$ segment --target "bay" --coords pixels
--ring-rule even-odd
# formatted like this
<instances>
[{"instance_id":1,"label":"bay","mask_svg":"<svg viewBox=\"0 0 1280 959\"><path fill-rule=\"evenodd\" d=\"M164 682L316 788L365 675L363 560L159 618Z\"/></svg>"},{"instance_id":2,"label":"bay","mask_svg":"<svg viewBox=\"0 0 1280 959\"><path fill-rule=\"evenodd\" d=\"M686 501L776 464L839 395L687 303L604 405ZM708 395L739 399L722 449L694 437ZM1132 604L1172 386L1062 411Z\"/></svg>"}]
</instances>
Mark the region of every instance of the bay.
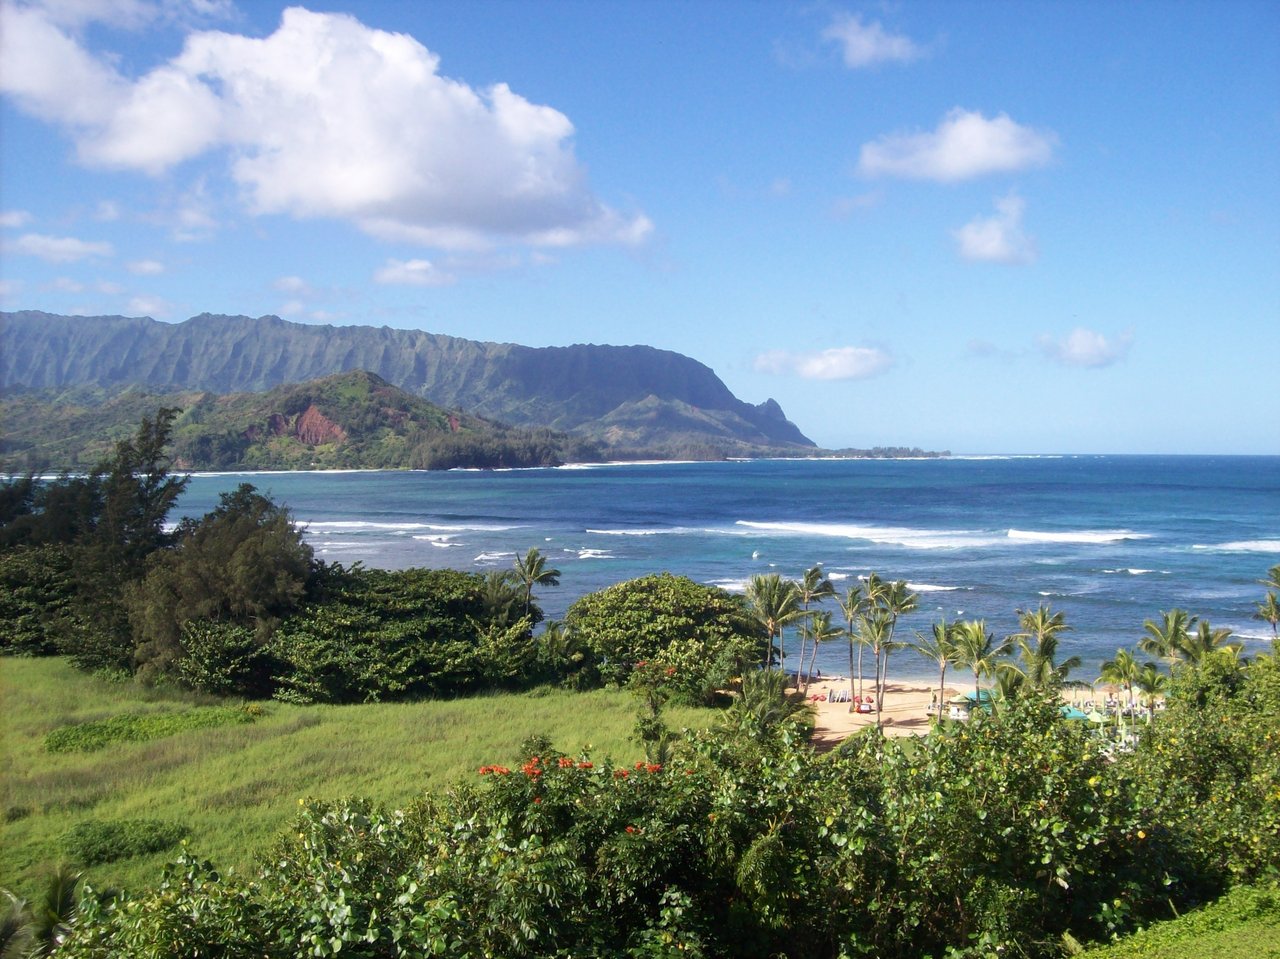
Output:
<instances>
[{"instance_id":1,"label":"bay","mask_svg":"<svg viewBox=\"0 0 1280 959\"><path fill-rule=\"evenodd\" d=\"M1176 606L1233 631L1252 652L1270 648L1270 626L1251 617L1265 590L1257 583L1280 559L1280 457L1048 456L890 460L771 460L586 466L539 470L422 472L390 471L194 474L178 508L182 515L199 515L214 507L220 494L246 481L290 508L320 559L394 569L425 565L475 571L510 568L517 554L536 546L562 574L560 584L536 594L549 619L560 618L575 598L627 579L665 570L741 592L753 573L776 572L796 579L813 564L822 564L840 592L872 570L887 578L907 580L920 596L919 610L901 622L900 636L926 631L940 618L983 618L998 636L1017 631L1017 611L1046 603L1064 612L1073 629L1062 642L1063 655L1081 654L1080 678L1094 679L1101 662L1140 639L1143 621ZM925 679L937 673L906 651L893 657L892 676ZM847 648L824 647L818 663L825 673L848 673Z\"/></svg>"}]
</instances>

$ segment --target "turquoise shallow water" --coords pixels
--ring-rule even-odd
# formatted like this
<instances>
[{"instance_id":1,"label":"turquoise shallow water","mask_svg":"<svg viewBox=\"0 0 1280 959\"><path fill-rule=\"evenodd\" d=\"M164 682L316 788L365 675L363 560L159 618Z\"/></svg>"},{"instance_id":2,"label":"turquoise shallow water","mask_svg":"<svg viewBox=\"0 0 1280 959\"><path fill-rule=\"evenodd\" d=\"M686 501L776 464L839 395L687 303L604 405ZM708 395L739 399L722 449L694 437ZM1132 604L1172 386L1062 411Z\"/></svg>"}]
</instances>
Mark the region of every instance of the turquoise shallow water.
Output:
<instances>
[{"instance_id":1,"label":"turquoise shallow water","mask_svg":"<svg viewBox=\"0 0 1280 959\"><path fill-rule=\"evenodd\" d=\"M1075 456L910 460L783 461L607 466L500 472L396 472L208 474L194 476L179 511L197 515L215 506L219 493L247 481L290 507L320 558L390 568L425 566L480 570L510 566L516 553L536 545L562 573L560 586L538 594L548 617L559 617L576 597L627 578L667 570L737 590L757 571L794 576L821 562L840 589L870 571L910 582L920 595L920 609L902 625L924 631L941 616L985 619L998 635L1016 630L1016 610L1045 602L1065 612L1074 629L1062 645L1085 659L1085 679L1121 645L1134 646L1146 619L1177 605L1230 629L1254 648L1269 646L1270 628L1251 616L1264 590L1255 582L1280 561L1280 457L1149 457ZM930 676L924 663L904 654L893 665L897 676ZM830 648L818 660L825 672L847 671L847 653Z\"/></svg>"}]
</instances>

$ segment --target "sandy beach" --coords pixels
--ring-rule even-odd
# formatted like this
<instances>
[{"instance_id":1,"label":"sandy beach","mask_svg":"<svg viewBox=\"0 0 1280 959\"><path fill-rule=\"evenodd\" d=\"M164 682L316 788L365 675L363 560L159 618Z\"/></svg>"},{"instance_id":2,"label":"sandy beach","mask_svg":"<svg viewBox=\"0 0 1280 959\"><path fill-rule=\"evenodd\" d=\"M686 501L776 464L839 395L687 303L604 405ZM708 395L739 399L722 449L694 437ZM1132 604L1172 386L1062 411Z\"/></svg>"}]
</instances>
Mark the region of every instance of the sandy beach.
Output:
<instances>
[{"instance_id":1,"label":"sandy beach","mask_svg":"<svg viewBox=\"0 0 1280 959\"><path fill-rule=\"evenodd\" d=\"M849 690L849 679L824 679L809 683L806 697L816 709L816 717L813 743L821 748L833 747L853 732L875 724L877 714L851 712L849 702L831 702L831 696L836 690ZM891 683L887 687L881 715L885 735L898 736L927 733L930 723L927 707L937 692L937 687L915 682ZM959 687L947 686L943 701L960 691ZM873 683L866 681L863 689L868 692L873 689Z\"/></svg>"}]
</instances>

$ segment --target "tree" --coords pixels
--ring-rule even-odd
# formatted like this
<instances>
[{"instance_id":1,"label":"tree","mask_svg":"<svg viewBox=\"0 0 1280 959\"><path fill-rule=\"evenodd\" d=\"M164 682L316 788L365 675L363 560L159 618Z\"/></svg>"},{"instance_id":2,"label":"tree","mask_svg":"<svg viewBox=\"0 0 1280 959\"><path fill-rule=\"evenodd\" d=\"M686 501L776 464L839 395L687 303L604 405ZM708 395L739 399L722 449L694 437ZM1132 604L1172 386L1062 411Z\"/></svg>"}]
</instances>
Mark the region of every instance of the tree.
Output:
<instances>
[{"instance_id":1,"label":"tree","mask_svg":"<svg viewBox=\"0 0 1280 959\"><path fill-rule=\"evenodd\" d=\"M547 560L536 547L531 547L523 557L517 557L514 566L516 575L524 590L524 615L534 621L532 599L534 586L559 586L560 570L547 567Z\"/></svg>"},{"instance_id":2,"label":"tree","mask_svg":"<svg viewBox=\"0 0 1280 959\"><path fill-rule=\"evenodd\" d=\"M849 642L850 710L853 711L855 665L854 660L854 647L858 646L857 669L857 697L862 695L862 652L864 648L860 641L860 635L854 628L854 623L865 611L867 603L861 585L850 585L843 597L838 600L840 608L846 619L845 633Z\"/></svg>"},{"instance_id":3,"label":"tree","mask_svg":"<svg viewBox=\"0 0 1280 959\"><path fill-rule=\"evenodd\" d=\"M708 702L734 677L741 675L746 664L759 659L770 637L741 596L668 573L628 580L580 598L566 612L565 627L595 655L602 680L624 686L638 662L657 662L675 671L667 686L676 697L695 702Z\"/></svg>"},{"instance_id":4,"label":"tree","mask_svg":"<svg viewBox=\"0 0 1280 959\"><path fill-rule=\"evenodd\" d=\"M937 664L940 670L939 679L939 688L937 700L938 710L937 716L941 718L941 710L945 695L945 676L948 665L955 661L956 652L954 630L954 624L948 624L944 618L941 622L933 624L929 636L916 632L917 642L911 645L919 654Z\"/></svg>"},{"instance_id":5,"label":"tree","mask_svg":"<svg viewBox=\"0 0 1280 959\"><path fill-rule=\"evenodd\" d=\"M1148 722L1154 718L1156 697L1165 694L1169 687L1169 677L1158 668L1154 663L1148 662L1142 666L1135 680L1134 684L1145 700L1148 711Z\"/></svg>"},{"instance_id":6,"label":"tree","mask_svg":"<svg viewBox=\"0 0 1280 959\"><path fill-rule=\"evenodd\" d=\"M1100 671L1100 681L1121 686L1126 690L1126 701L1121 712L1133 701L1133 691L1141 676L1145 666L1150 666L1154 669L1154 663L1140 664L1129 650L1120 648L1113 659L1103 662Z\"/></svg>"},{"instance_id":7,"label":"tree","mask_svg":"<svg viewBox=\"0 0 1280 959\"><path fill-rule=\"evenodd\" d=\"M1058 663L1057 656L1060 635L1071 629L1062 612L1053 613L1047 605L1041 605L1034 611L1019 611L1021 631L1009 637L1014 643L1022 662L1021 673L1032 688L1051 691L1061 688L1071 670L1081 667L1082 659L1076 655Z\"/></svg>"},{"instance_id":8,"label":"tree","mask_svg":"<svg viewBox=\"0 0 1280 959\"><path fill-rule=\"evenodd\" d=\"M188 520L179 526L177 547L156 553L142 582L128 591L127 606L136 646L135 659L144 678L172 675L185 652L183 629L186 624L198 620L239 625L251 629L260 647L266 644L278 620L298 607L312 570L313 554L286 508L259 494L251 484L242 484L235 490L221 495L218 507L198 520ZM207 634L189 633L188 638Z\"/></svg>"},{"instance_id":9,"label":"tree","mask_svg":"<svg viewBox=\"0 0 1280 959\"><path fill-rule=\"evenodd\" d=\"M768 633L770 641L764 660L765 669L770 668L773 660L773 640L778 639L778 660L781 667L785 659L784 634L785 627L803 616L803 611L798 607L799 589L793 581L782 579L777 573L752 575L746 594L747 598L756 617Z\"/></svg>"},{"instance_id":10,"label":"tree","mask_svg":"<svg viewBox=\"0 0 1280 959\"><path fill-rule=\"evenodd\" d=\"M1244 645L1237 641L1230 641L1232 631L1228 628L1213 628L1207 620L1202 620L1198 623L1196 631L1188 635L1180 651L1182 659L1193 664L1201 662L1204 658L1220 651L1237 657Z\"/></svg>"},{"instance_id":11,"label":"tree","mask_svg":"<svg viewBox=\"0 0 1280 959\"><path fill-rule=\"evenodd\" d=\"M815 565L805 572L797 587L803 610L807 619L811 602L821 602L828 596L835 595L834 587L820 565ZM801 646L799 658L801 669L804 665L805 641L809 633L809 623L807 622L801 627ZM807 673L804 678L805 689L807 690L809 679ZM816 659L817 641L815 637L814 655Z\"/></svg>"},{"instance_id":12,"label":"tree","mask_svg":"<svg viewBox=\"0 0 1280 959\"><path fill-rule=\"evenodd\" d=\"M481 587L485 619L499 625L507 625L517 621L523 598L516 570L488 570L483 575ZM540 609L537 618L542 618Z\"/></svg>"},{"instance_id":13,"label":"tree","mask_svg":"<svg viewBox=\"0 0 1280 959\"><path fill-rule=\"evenodd\" d=\"M806 673L806 684L813 672L819 647L824 644L838 639L844 635L844 630L831 623L832 613L828 611L815 611L810 614L809 630L813 644L809 667Z\"/></svg>"},{"instance_id":14,"label":"tree","mask_svg":"<svg viewBox=\"0 0 1280 959\"><path fill-rule=\"evenodd\" d=\"M1280 599L1275 592L1268 592L1264 600L1257 604L1257 611L1254 618L1267 622L1273 630L1273 637L1280 638Z\"/></svg>"},{"instance_id":15,"label":"tree","mask_svg":"<svg viewBox=\"0 0 1280 959\"><path fill-rule=\"evenodd\" d=\"M1008 655L1009 643L1007 639L997 642L982 620L960 621L954 625L955 662L974 672L975 709L980 694L979 679L994 674L1002 656Z\"/></svg>"},{"instance_id":16,"label":"tree","mask_svg":"<svg viewBox=\"0 0 1280 959\"><path fill-rule=\"evenodd\" d=\"M1184 610L1176 608L1166 612L1162 612L1160 621L1150 620L1144 621L1144 636L1138 640L1138 648L1142 652L1159 657L1172 665L1185 658L1185 651L1189 642L1191 630L1197 622L1197 617L1191 616Z\"/></svg>"}]
</instances>

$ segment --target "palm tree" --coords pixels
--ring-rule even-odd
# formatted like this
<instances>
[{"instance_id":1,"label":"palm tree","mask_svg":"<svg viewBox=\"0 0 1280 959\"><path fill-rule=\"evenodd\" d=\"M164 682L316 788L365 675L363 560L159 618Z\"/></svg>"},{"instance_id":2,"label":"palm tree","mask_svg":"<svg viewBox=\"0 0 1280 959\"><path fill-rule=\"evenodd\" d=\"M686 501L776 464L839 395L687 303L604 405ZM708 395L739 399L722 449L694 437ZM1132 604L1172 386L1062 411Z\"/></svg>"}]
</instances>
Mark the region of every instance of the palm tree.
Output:
<instances>
[{"instance_id":1,"label":"palm tree","mask_svg":"<svg viewBox=\"0 0 1280 959\"><path fill-rule=\"evenodd\" d=\"M1280 565L1276 565L1269 569L1267 578L1258 582L1272 591L1280 592Z\"/></svg>"},{"instance_id":2,"label":"palm tree","mask_svg":"<svg viewBox=\"0 0 1280 959\"><path fill-rule=\"evenodd\" d=\"M854 645L859 647L857 672L858 682L857 696L861 696L862 689L861 670L862 648L853 624L866 609L866 600L861 585L854 584L849 587L843 597L839 598L838 603L846 619L845 633L849 643L850 709L853 710L854 686Z\"/></svg>"},{"instance_id":3,"label":"palm tree","mask_svg":"<svg viewBox=\"0 0 1280 959\"><path fill-rule=\"evenodd\" d=\"M1163 694L1167 691L1169 683L1169 677L1158 669L1154 663L1146 663L1141 668L1134 684L1145 699L1148 711L1148 723L1154 718L1155 702L1157 696Z\"/></svg>"},{"instance_id":4,"label":"palm tree","mask_svg":"<svg viewBox=\"0 0 1280 959\"><path fill-rule=\"evenodd\" d=\"M1273 637L1280 638L1280 599L1275 592L1267 592L1265 600L1257 604L1257 612L1253 617L1271 624L1273 631Z\"/></svg>"},{"instance_id":5,"label":"palm tree","mask_svg":"<svg viewBox=\"0 0 1280 959\"><path fill-rule=\"evenodd\" d=\"M879 718L879 704L883 701L889 652L904 645L894 642L893 635L898 617L912 612L918 607L918 595L909 591L906 581L885 582L873 573L868 576L868 596L874 606L884 614L887 620L887 632L877 649L877 714Z\"/></svg>"},{"instance_id":6,"label":"palm tree","mask_svg":"<svg viewBox=\"0 0 1280 959\"><path fill-rule=\"evenodd\" d=\"M844 635L844 630L832 624L831 619L832 615L831 611L815 611L809 615L811 616L809 627L813 641L813 647L808 670L805 677L811 676L815 665L819 646L839 638Z\"/></svg>"},{"instance_id":7,"label":"palm tree","mask_svg":"<svg viewBox=\"0 0 1280 959\"><path fill-rule=\"evenodd\" d=\"M1184 658L1184 652L1190 636L1190 631L1197 621L1197 617L1191 616L1183 609L1175 609L1161 613L1162 621L1144 620L1144 636L1138 640L1138 647L1142 652L1160 657L1172 665Z\"/></svg>"},{"instance_id":8,"label":"palm tree","mask_svg":"<svg viewBox=\"0 0 1280 959\"><path fill-rule=\"evenodd\" d=\"M746 594L757 620L765 627L769 634L769 644L764 665L767 670L773 661L773 641L776 637L779 642L779 666L786 657L783 641L785 627L805 614L798 606L798 587L793 581L782 579L777 573L753 575Z\"/></svg>"},{"instance_id":9,"label":"palm tree","mask_svg":"<svg viewBox=\"0 0 1280 959\"><path fill-rule=\"evenodd\" d=\"M547 560L536 547L531 547L524 557L517 557L514 564L515 573L524 589L524 616L531 616L532 593L535 586L558 586L560 574L559 569L547 568Z\"/></svg>"},{"instance_id":10,"label":"palm tree","mask_svg":"<svg viewBox=\"0 0 1280 959\"><path fill-rule=\"evenodd\" d=\"M1126 691L1126 702L1133 702L1133 690L1141 675L1145 665L1149 665L1155 668L1153 663L1140 665L1129 650L1121 648L1117 650L1115 658L1104 662L1101 667L1099 677L1100 681L1123 686ZM1123 716L1123 708L1120 715Z\"/></svg>"},{"instance_id":11,"label":"palm tree","mask_svg":"<svg viewBox=\"0 0 1280 959\"><path fill-rule=\"evenodd\" d=\"M481 600L487 621L502 626L509 625L518 618L517 607L521 600L521 596L517 583L517 573L512 570L487 570L480 584Z\"/></svg>"},{"instance_id":12,"label":"palm tree","mask_svg":"<svg viewBox=\"0 0 1280 959\"><path fill-rule=\"evenodd\" d=\"M954 661L955 652L954 635L954 625L946 623L945 617L940 623L933 624L929 637L916 631L917 642L912 644L914 649L924 657L938 664L940 670L938 695L937 699L938 709L937 716L941 718L941 709L945 695L945 675L948 665Z\"/></svg>"},{"instance_id":13,"label":"palm tree","mask_svg":"<svg viewBox=\"0 0 1280 959\"><path fill-rule=\"evenodd\" d=\"M1001 659L1009 650L1009 640L1005 639L997 643L993 634L987 629L983 620L971 620L954 624L954 634L955 652L952 661L971 670L974 674L974 685L975 709L979 703L980 688L979 683L981 676L994 674Z\"/></svg>"},{"instance_id":14,"label":"palm tree","mask_svg":"<svg viewBox=\"0 0 1280 959\"><path fill-rule=\"evenodd\" d=\"M882 657L887 655L886 648L892 641L892 619L883 609L873 608L861 617L858 624L859 642L872 650L876 664L876 726L880 727L883 696L880 682ZM861 671L859 677L859 687L861 691Z\"/></svg>"},{"instance_id":15,"label":"palm tree","mask_svg":"<svg viewBox=\"0 0 1280 959\"><path fill-rule=\"evenodd\" d=\"M729 712L740 728L744 722L760 737L783 723L801 721L812 716L812 707L801 698L787 693L785 675L782 671L760 670L747 672L742 678L740 695Z\"/></svg>"},{"instance_id":16,"label":"palm tree","mask_svg":"<svg viewBox=\"0 0 1280 959\"><path fill-rule=\"evenodd\" d=\"M1183 656L1189 663L1198 664L1215 651L1226 651L1236 656L1243 648L1243 644L1238 641L1229 641L1233 632L1228 628L1213 628L1208 621L1200 621L1195 632L1189 635L1182 650Z\"/></svg>"},{"instance_id":17,"label":"palm tree","mask_svg":"<svg viewBox=\"0 0 1280 959\"><path fill-rule=\"evenodd\" d=\"M806 571L797 586L798 594L804 612L807 616L811 602L821 602L828 596L835 595L835 589L819 563ZM801 628L801 646L799 661L802 669L804 664L805 642L809 634L807 621ZM804 679L806 691L809 680L807 673ZM815 640L815 657L816 653L816 638Z\"/></svg>"},{"instance_id":18,"label":"palm tree","mask_svg":"<svg viewBox=\"0 0 1280 959\"><path fill-rule=\"evenodd\" d=\"M1078 654L1058 663L1056 658L1060 634L1070 630L1063 612L1053 613L1047 605L1042 605L1035 611L1019 611L1021 631L1009 637L1016 645L1022 665L1019 671L1032 688L1056 691L1063 685L1070 671L1081 666L1082 661Z\"/></svg>"}]
</instances>

